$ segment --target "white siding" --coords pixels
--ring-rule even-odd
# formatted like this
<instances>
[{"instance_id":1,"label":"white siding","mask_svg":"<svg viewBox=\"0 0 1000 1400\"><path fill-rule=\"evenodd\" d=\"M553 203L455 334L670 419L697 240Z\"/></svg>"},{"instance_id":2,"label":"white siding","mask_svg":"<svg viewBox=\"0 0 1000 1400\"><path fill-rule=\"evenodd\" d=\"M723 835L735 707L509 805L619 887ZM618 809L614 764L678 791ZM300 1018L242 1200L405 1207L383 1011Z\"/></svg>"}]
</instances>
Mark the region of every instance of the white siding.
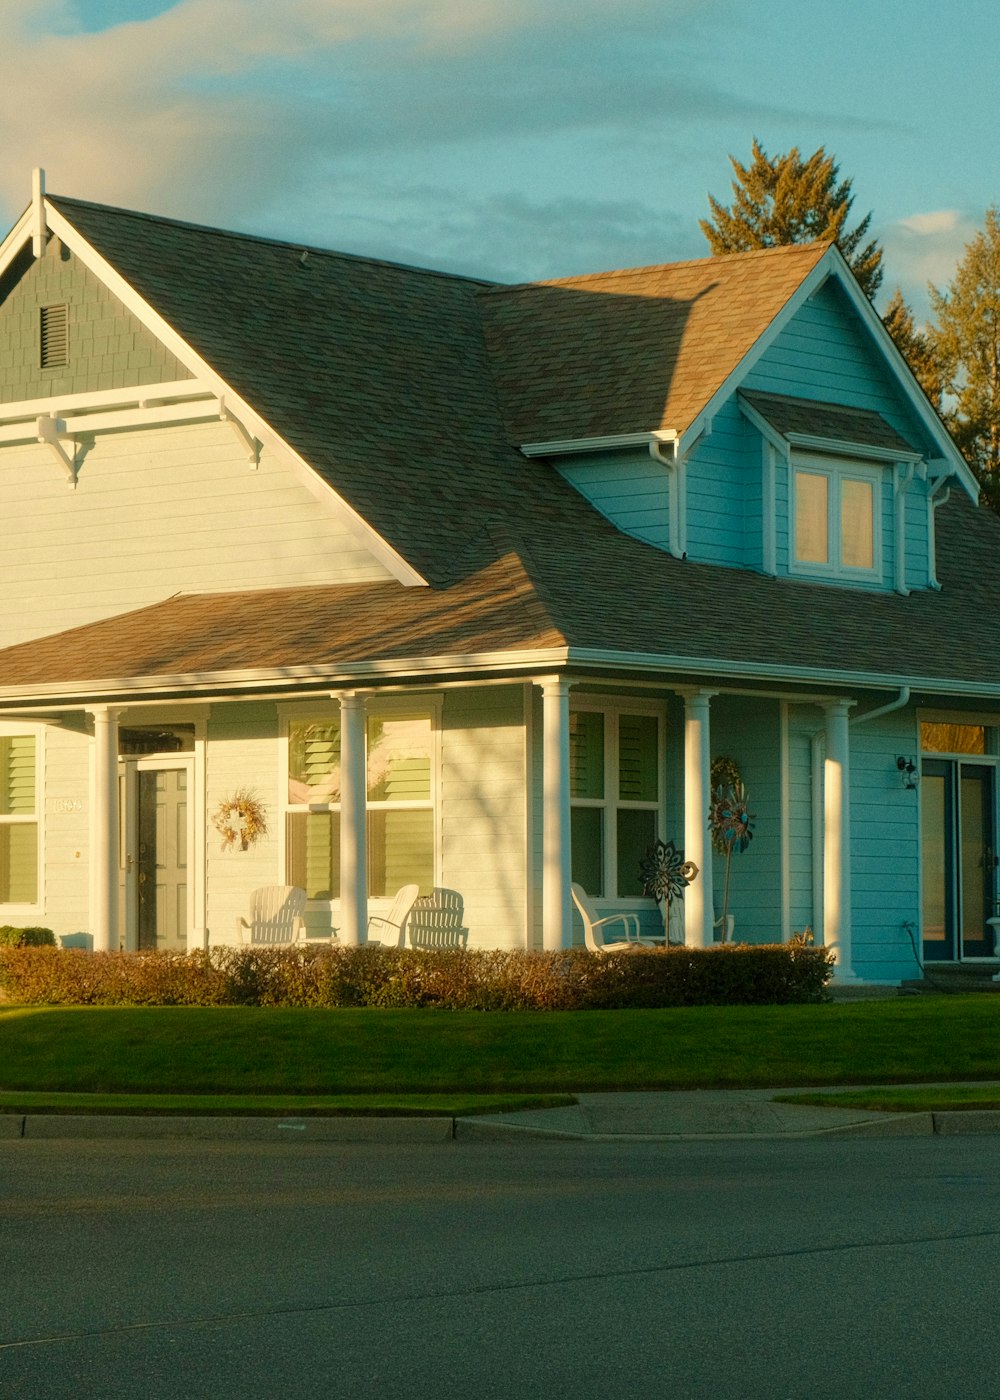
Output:
<instances>
[{"instance_id":1,"label":"white siding","mask_svg":"<svg viewBox=\"0 0 1000 1400\"><path fill-rule=\"evenodd\" d=\"M99 437L84 459L74 491L45 446L0 448L0 574L5 582L0 604L0 645L4 646L157 602L177 592L244 589L373 580L388 577L385 567L273 455L265 452L258 470L252 470L230 428L220 423Z\"/></svg>"},{"instance_id":2,"label":"white siding","mask_svg":"<svg viewBox=\"0 0 1000 1400\"><path fill-rule=\"evenodd\" d=\"M235 943L237 919L248 911L251 891L258 886L279 884L284 833L279 796L279 756L277 712L273 705L261 704L213 705L209 718L206 760L206 857L207 923L210 945ZM221 850L221 840L212 822L220 803L230 797L237 788L252 788L267 810L268 834L247 850Z\"/></svg>"},{"instance_id":3,"label":"white siding","mask_svg":"<svg viewBox=\"0 0 1000 1400\"><path fill-rule=\"evenodd\" d=\"M525 946L526 866L525 835L526 824L523 691L520 686L452 690L444 693L440 806L442 839L441 884L463 895L470 947L497 948Z\"/></svg>"}]
</instances>

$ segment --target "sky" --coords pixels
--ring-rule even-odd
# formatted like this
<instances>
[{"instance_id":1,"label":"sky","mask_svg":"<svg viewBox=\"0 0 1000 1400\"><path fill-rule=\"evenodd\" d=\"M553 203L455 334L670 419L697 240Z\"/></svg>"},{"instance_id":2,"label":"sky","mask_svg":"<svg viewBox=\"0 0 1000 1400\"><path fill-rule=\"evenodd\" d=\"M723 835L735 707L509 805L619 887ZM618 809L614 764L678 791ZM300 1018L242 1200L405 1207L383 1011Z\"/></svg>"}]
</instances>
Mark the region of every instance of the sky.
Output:
<instances>
[{"instance_id":1,"label":"sky","mask_svg":"<svg viewBox=\"0 0 1000 1400\"><path fill-rule=\"evenodd\" d=\"M1000 141L997 133L1000 4L985 0L925 0L506 0L0 0L0 225L10 226L29 202L32 167L43 166L49 191L272 237L510 282L701 257L709 250L699 226L710 193L730 203L730 155L747 162L755 136L769 153L826 148L853 183L855 219L869 212L887 264L880 307L898 284L920 320L928 311L927 282L944 289L988 206L1000 200Z\"/></svg>"}]
</instances>

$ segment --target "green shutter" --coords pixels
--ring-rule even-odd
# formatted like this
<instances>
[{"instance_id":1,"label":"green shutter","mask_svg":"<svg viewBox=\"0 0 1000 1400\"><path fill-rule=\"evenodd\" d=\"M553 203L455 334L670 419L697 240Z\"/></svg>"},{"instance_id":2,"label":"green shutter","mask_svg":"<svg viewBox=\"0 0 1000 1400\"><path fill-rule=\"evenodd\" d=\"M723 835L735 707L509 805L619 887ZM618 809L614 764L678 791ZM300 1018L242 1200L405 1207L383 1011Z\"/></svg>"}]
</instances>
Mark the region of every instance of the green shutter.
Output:
<instances>
[{"instance_id":1,"label":"green shutter","mask_svg":"<svg viewBox=\"0 0 1000 1400\"><path fill-rule=\"evenodd\" d=\"M339 722L315 723L293 723L289 729L289 802L296 805L312 802L339 801L341 749Z\"/></svg>"},{"instance_id":2,"label":"green shutter","mask_svg":"<svg viewBox=\"0 0 1000 1400\"><path fill-rule=\"evenodd\" d=\"M656 716L621 714L619 721L619 801L657 802L658 798L658 725Z\"/></svg>"},{"instance_id":3,"label":"green shutter","mask_svg":"<svg viewBox=\"0 0 1000 1400\"><path fill-rule=\"evenodd\" d=\"M602 799L604 795L604 714L594 711L575 711L570 713L570 781L572 797L586 799Z\"/></svg>"},{"instance_id":4,"label":"green shutter","mask_svg":"<svg viewBox=\"0 0 1000 1400\"><path fill-rule=\"evenodd\" d=\"M373 717L368 719L367 732L368 754L368 801L375 802L429 801L431 796L431 750L432 733L430 717L415 717L400 719Z\"/></svg>"},{"instance_id":5,"label":"green shutter","mask_svg":"<svg viewBox=\"0 0 1000 1400\"><path fill-rule=\"evenodd\" d=\"M35 753L35 738L31 734L0 738L0 815L33 815L35 811L35 774L36 770Z\"/></svg>"}]
</instances>

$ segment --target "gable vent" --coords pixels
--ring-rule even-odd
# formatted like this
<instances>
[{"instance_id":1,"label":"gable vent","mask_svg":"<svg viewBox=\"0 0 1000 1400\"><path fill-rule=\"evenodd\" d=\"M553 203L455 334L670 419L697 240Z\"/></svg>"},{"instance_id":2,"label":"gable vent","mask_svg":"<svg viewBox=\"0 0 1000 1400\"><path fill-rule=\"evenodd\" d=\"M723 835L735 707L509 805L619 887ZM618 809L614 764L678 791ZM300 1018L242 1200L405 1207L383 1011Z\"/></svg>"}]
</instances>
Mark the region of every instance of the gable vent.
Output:
<instances>
[{"instance_id":1,"label":"gable vent","mask_svg":"<svg viewBox=\"0 0 1000 1400\"><path fill-rule=\"evenodd\" d=\"M66 366L68 362L68 306L64 304L40 307L40 368L49 368Z\"/></svg>"}]
</instances>

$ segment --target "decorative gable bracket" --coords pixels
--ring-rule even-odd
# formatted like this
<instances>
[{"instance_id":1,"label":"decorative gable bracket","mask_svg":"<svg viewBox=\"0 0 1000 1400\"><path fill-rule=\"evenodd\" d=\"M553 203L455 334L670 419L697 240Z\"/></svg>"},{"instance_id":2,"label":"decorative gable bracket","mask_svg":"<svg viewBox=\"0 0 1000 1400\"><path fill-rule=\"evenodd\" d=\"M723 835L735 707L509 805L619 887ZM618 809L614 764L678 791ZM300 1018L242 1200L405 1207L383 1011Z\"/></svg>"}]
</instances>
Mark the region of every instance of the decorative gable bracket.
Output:
<instances>
[{"instance_id":1,"label":"decorative gable bracket","mask_svg":"<svg viewBox=\"0 0 1000 1400\"><path fill-rule=\"evenodd\" d=\"M259 465L262 444L246 428L240 419L235 416L226 406L224 399L220 398L219 402L220 414L220 419L229 424L237 440L246 453L247 459L251 464L252 469L256 470Z\"/></svg>"},{"instance_id":2,"label":"decorative gable bracket","mask_svg":"<svg viewBox=\"0 0 1000 1400\"><path fill-rule=\"evenodd\" d=\"M67 437L65 422L50 415L38 416L36 423L37 440L48 446L56 459L66 473L70 488L75 489L77 482L77 463L76 459L77 445L75 439ZM67 440L72 444L72 454L67 450L64 444Z\"/></svg>"}]
</instances>

